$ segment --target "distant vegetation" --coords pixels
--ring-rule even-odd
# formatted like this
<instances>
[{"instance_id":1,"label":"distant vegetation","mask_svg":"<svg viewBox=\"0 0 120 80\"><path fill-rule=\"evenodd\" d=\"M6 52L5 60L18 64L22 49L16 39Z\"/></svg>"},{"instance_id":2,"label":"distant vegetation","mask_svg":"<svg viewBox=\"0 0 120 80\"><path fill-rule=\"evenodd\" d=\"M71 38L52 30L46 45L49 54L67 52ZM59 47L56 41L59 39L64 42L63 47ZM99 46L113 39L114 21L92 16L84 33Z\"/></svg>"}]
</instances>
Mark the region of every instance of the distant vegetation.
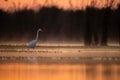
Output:
<instances>
[{"instance_id":1,"label":"distant vegetation","mask_svg":"<svg viewBox=\"0 0 120 80\"><path fill-rule=\"evenodd\" d=\"M59 41L71 40L78 41L84 40L84 42L86 46L95 45L100 45L107 46L107 42L108 38L114 41L116 41L120 43L120 4L117 10L111 10L110 7L99 9L92 7L88 7L85 11L81 10L72 11L72 10L65 11L57 8L56 7L46 8L45 7L41 9L37 12L33 12L32 10L25 10L19 11L12 13L7 13L0 10L0 40L4 38L7 40L13 39L18 40L21 38L26 38L33 39L34 35L36 34L36 30L39 28L41 28L45 31L39 36L41 36L40 40L45 41L51 39Z\"/></svg>"}]
</instances>

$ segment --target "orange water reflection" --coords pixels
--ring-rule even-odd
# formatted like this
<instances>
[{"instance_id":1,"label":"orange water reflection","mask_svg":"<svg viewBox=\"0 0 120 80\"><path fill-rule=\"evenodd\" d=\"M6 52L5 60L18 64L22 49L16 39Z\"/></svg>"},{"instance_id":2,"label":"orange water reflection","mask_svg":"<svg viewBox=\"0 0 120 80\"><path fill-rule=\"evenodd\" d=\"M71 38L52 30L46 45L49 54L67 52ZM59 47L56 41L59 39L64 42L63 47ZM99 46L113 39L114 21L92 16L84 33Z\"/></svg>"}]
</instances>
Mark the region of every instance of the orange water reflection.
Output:
<instances>
[{"instance_id":1,"label":"orange water reflection","mask_svg":"<svg viewBox=\"0 0 120 80\"><path fill-rule=\"evenodd\" d=\"M0 64L0 80L119 80L120 78L120 65L104 65L100 64L94 65L87 65L83 64L79 65L41 65L33 64L35 65L31 64Z\"/></svg>"}]
</instances>

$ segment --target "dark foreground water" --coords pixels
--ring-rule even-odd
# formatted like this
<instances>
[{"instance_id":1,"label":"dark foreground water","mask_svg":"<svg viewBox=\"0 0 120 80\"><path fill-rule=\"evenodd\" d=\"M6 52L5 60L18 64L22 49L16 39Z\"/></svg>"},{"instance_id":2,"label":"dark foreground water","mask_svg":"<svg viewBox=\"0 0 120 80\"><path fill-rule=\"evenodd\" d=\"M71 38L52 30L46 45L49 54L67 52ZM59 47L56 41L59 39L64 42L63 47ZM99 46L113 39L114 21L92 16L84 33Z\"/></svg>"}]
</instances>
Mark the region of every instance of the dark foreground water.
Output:
<instances>
[{"instance_id":1,"label":"dark foreground water","mask_svg":"<svg viewBox=\"0 0 120 80\"><path fill-rule=\"evenodd\" d=\"M45 65L43 64L44 65L36 64L20 64L22 63L18 64L16 63L12 64L13 63L9 64L0 64L0 80L120 80L120 65L116 64L82 64L76 65L58 64Z\"/></svg>"}]
</instances>

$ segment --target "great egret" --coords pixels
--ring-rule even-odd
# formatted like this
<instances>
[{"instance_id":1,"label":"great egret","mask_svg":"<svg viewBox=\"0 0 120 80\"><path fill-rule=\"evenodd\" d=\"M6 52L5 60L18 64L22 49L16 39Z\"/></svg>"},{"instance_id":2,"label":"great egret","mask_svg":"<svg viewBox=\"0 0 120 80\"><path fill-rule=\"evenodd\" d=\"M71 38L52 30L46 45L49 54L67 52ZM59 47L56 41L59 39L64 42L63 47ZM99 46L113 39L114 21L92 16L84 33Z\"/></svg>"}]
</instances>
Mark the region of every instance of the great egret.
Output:
<instances>
[{"instance_id":1,"label":"great egret","mask_svg":"<svg viewBox=\"0 0 120 80\"><path fill-rule=\"evenodd\" d=\"M36 39L31 41L28 43L28 47L33 48L35 47L38 40L40 30L41 31L43 30L39 28L37 31Z\"/></svg>"}]
</instances>

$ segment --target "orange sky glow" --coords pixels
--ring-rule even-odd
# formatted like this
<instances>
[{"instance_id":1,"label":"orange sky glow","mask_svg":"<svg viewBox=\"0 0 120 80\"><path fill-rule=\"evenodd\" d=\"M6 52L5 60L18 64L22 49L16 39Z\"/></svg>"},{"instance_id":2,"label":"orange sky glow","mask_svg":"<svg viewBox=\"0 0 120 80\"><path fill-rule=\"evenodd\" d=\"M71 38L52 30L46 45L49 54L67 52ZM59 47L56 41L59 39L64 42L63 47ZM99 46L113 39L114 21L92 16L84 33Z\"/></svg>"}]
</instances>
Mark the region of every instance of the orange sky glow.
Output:
<instances>
[{"instance_id":1,"label":"orange sky glow","mask_svg":"<svg viewBox=\"0 0 120 80\"><path fill-rule=\"evenodd\" d=\"M118 5L119 3L120 5L120 0L0 0L0 9L5 11L12 12L20 10L26 9L30 10L31 9L35 11L36 11L43 7L50 7L55 6L59 8L59 9L68 10L83 10L88 6L93 6L100 9L103 8L110 6L113 6L110 8L115 9L116 9ZM112 1L112 5L111 3Z\"/></svg>"}]
</instances>

